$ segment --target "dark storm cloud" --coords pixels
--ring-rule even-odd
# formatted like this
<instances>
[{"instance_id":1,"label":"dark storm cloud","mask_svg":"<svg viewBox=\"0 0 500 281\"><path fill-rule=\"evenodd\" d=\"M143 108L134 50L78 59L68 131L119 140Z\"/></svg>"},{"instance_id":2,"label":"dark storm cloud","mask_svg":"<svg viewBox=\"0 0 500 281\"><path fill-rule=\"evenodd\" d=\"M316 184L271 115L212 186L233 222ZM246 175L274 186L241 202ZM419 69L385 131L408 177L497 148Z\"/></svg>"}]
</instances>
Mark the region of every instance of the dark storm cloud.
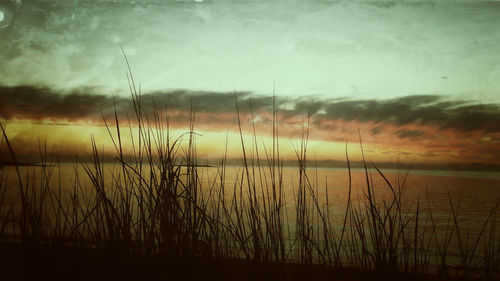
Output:
<instances>
[{"instance_id":1,"label":"dark storm cloud","mask_svg":"<svg viewBox=\"0 0 500 281\"><path fill-rule=\"evenodd\" d=\"M326 114L330 119L340 119L348 121L355 120L361 121L388 122L400 125L407 124L419 120L425 114L431 114L430 119L438 121L446 118L445 113L442 107L435 103L439 100L439 96L408 96L400 98L388 100L347 100L328 104L325 108Z\"/></svg>"},{"instance_id":2,"label":"dark storm cloud","mask_svg":"<svg viewBox=\"0 0 500 281\"><path fill-rule=\"evenodd\" d=\"M477 130L482 130L488 132L500 132L500 107L496 104L469 104L463 101L442 101L441 96L431 95L423 96L410 96L386 100L349 100L330 103L325 106L326 116L329 119L350 121L355 120L363 122L385 123L392 124L399 126L410 124L432 125L445 129L453 129L460 131L467 132Z\"/></svg>"},{"instance_id":3,"label":"dark storm cloud","mask_svg":"<svg viewBox=\"0 0 500 281\"><path fill-rule=\"evenodd\" d=\"M398 137L403 138L411 138L418 137L424 135L424 132L419 130L398 130L397 133Z\"/></svg>"},{"instance_id":4,"label":"dark storm cloud","mask_svg":"<svg viewBox=\"0 0 500 281\"><path fill-rule=\"evenodd\" d=\"M376 135L382 132L383 130L383 126L379 126L381 125L374 127L371 129L371 133L372 135Z\"/></svg>"},{"instance_id":5,"label":"dark storm cloud","mask_svg":"<svg viewBox=\"0 0 500 281\"><path fill-rule=\"evenodd\" d=\"M156 92L145 94L141 97L146 105L156 104L158 106L176 110L191 110L191 105L193 111L198 112L220 113L227 112L234 112L236 108L236 98L238 101L238 105L241 112L250 112L250 105L254 111L272 108L272 97L255 95L250 92L210 92L200 91L178 90L174 90L166 92ZM278 105L284 102L279 98Z\"/></svg>"},{"instance_id":6,"label":"dark storm cloud","mask_svg":"<svg viewBox=\"0 0 500 281\"><path fill-rule=\"evenodd\" d=\"M114 97L110 95L96 94L96 89L79 89L62 93L51 89L26 86L19 87L0 87L0 117L9 119L14 118L27 118L40 120L45 118L74 120L85 118L101 118L101 112L106 116L112 113L115 106L119 113L127 109L132 110L132 99L128 97ZM253 95L249 92L238 92L224 93L182 90L174 90L166 92L157 92L140 95L141 104L146 111L151 110L155 107L161 109L214 113L235 112L237 99L239 104L240 112L245 113L250 111L250 107L255 111L259 111L272 108L272 97ZM277 99L277 105L283 103L282 99Z\"/></svg>"},{"instance_id":7,"label":"dark storm cloud","mask_svg":"<svg viewBox=\"0 0 500 281\"><path fill-rule=\"evenodd\" d=\"M98 116L100 108L105 110L112 107L113 103L112 97L103 95L95 95L88 93L92 89L79 89L63 95L51 89L26 86L18 87L0 87L0 117L7 118L22 118L41 119L45 118L66 119L77 119Z\"/></svg>"},{"instance_id":8,"label":"dark storm cloud","mask_svg":"<svg viewBox=\"0 0 500 281\"><path fill-rule=\"evenodd\" d=\"M437 95L421 95L382 100L331 100L277 97L276 102L282 116L288 117L310 115L316 116L316 125L321 126L321 119L366 122L379 124L371 130L373 134L379 134L383 129L380 125L389 124L399 126L410 124L427 125L464 132L479 130L491 133L500 131L500 107L496 104L475 104L465 101L447 101ZM101 111L106 115L113 113L113 101L119 113L131 108L131 97L114 97L110 95L96 94L97 90L89 88L60 93L48 88L24 87L0 87L0 117L9 119L14 118L28 118L40 120L44 118L76 120L85 118L100 119ZM159 108L166 108L170 110L190 111L215 114L224 113L236 113L235 101L237 98L241 113L249 113L251 103L254 113L272 111L273 97L258 95L249 92L220 92L177 90L161 92L154 92L141 95L141 103L146 111L152 109L154 104ZM397 133L401 138L422 136L422 131L401 130Z\"/></svg>"},{"instance_id":9,"label":"dark storm cloud","mask_svg":"<svg viewBox=\"0 0 500 281\"><path fill-rule=\"evenodd\" d=\"M322 109L324 108L324 102L320 101L309 100L299 99L301 100L297 100L294 104L294 111L299 114L303 114L305 113L310 114L314 114L318 112Z\"/></svg>"}]
</instances>

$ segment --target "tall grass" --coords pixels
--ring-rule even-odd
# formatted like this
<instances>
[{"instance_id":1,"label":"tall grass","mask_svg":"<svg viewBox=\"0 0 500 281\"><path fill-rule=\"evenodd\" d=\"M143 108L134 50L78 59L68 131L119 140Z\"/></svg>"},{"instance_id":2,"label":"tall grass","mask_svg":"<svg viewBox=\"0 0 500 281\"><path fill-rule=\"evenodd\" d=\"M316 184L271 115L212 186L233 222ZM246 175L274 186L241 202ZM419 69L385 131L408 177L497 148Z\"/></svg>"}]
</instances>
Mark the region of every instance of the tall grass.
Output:
<instances>
[{"instance_id":1,"label":"tall grass","mask_svg":"<svg viewBox=\"0 0 500 281\"><path fill-rule=\"evenodd\" d=\"M464 232L460 222L459 205L449 197L450 214L448 222L444 227L436 222L430 202L404 202L407 173L396 183L391 182L377 166L363 158L365 186L358 199L354 199L347 143L345 152L348 180L346 209L339 214L332 211L327 184L319 186L315 167L310 169L311 162L307 154L310 118L305 119L300 143L295 149L299 173L292 187L285 186L283 157L280 153L278 109L273 98L272 147L259 144L255 128L252 104L250 108L252 143L245 142L239 103L235 96L235 107L242 154L241 165L234 182L227 179L227 147L214 176L205 175L197 161L195 124L196 114L191 110L188 131L175 139L170 135L168 109L155 106L151 112L146 109L129 67L128 72L133 111L126 113L127 120L120 120L121 113L115 111L111 120L102 117L115 150L113 165L106 164L96 139L91 137L92 152L88 159L74 159L74 183L69 187L62 185L58 160L52 158L45 144L39 144L41 166L24 172L16 165L14 181L0 171L0 238L15 237L17 242L99 248L141 255L159 255L169 257L190 257L236 259L273 263L321 264L335 267L369 269L387 273L405 272L412 273L458 274L497 278L500 264L500 238L497 232L497 216L498 204L494 206L477 233ZM15 153L9 141L4 125L0 124L2 133L1 145L15 162ZM373 177L380 177L389 197L377 194ZM125 134L133 141L128 155L123 144ZM457 264L449 264L454 260L449 247L459 248Z\"/></svg>"}]
</instances>

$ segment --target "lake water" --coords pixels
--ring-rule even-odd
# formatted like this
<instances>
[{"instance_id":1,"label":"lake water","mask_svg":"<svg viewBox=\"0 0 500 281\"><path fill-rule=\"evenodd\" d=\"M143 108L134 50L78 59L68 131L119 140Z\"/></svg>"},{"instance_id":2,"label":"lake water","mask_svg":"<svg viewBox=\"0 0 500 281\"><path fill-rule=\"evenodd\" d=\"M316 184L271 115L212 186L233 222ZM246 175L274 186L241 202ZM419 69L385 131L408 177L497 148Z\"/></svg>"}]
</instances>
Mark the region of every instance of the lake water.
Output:
<instances>
[{"instance_id":1,"label":"lake water","mask_svg":"<svg viewBox=\"0 0 500 281\"><path fill-rule=\"evenodd\" d=\"M402 211L414 216L418 206L422 225L430 225L429 214L432 214L437 231L443 235L453 225L452 204L462 233L467 233L468 239L473 239L480 232L484 222L500 199L500 172L468 171L438 171L416 170L404 171L387 169L381 171L394 189L402 187ZM328 213L337 229L341 226L349 195L349 174L347 169L335 168L310 168L307 173L310 189L317 197L318 205L324 212L328 209ZM46 169L51 172L50 188L71 195L77 182L81 190L92 190L92 184L81 165L62 164ZM281 174L284 203L287 213L287 224L294 230L296 214L297 191L300 184L299 171L298 167L283 167ZM351 169L351 198L354 205L361 206L366 202L367 176L363 169ZM19 205L15 167L6 167L0 171L3 182L2 186L8 188L1 213L5 220L7 202ZM226 199L230 200L233 190L240 190L247 195L247 178L241 178L245 168L236 166L227 166L225 179ZM391 202L393 194L385 179L374 169L368 175L377 202L382 206L386 202ZM220 167L198 167L199 180L206 196L214 182L220 181ZM40 167L19 167L22 182L28 183L35 190L44 182L40 180ZM271 177L269 168L262 169L250 169L251 182L255 181L258 190L270 189ZM104 164L104 181L110 189L120 167L112 164ZM459 246L453 241L451 255L458 259Z\"/></svg>"},{"instance_id":2,"label":"lake water","mask_svg":"<svg viewBox=\"0 0 500 281\"><path fill-rule=\"evenodd\" d=\"M456 204L460 203L459 213L466 222L481 222L500 198L500 172L469 171L421 170L399 170L387 169L381 171L394 188L401 186L406 177L403 194L405 205L415 205L419 200L421 208L429 205L437 217L449 215L451 210L450 197ZM346 204L348 196L349 176L347 169L339 168L309 168L307 172L310 184L318 193L318 201L325 205L327 193L330 207L340 212ZM50 167L52 186L61 186L63 190L70 190L75 183L75 171L77 171L79 180L84 185L92 185L81 165L67 164ZM297 167L283 167L282 184L288 205L294 205L294 191L299 185L299 171ZM364 169L351 169L352 192L351 197L356 199L365 198L366 188L366 175ZM370 176L375 193L382 199L390 200L392 196L390 189L383 178L372 168ZM241 181L241 175L244 171L243 167L229 166L226 169L226 189L231 190L237 181ZM19 167L23 181L29 181L36 186L39 182L39 167ZM197 170L204 185L209 185L218 174L218 167L201 167ZM5 167L0 172L4 180L12 191L17 184L17 177L14 167ZM262 177L259 177L259 169L250 170L250 174L254 174L256 184L270 186L270 176L268 168L261 169ZM106 172L105 179L109 184L112 178L108 172L118 167L106 163L104 168ZM246 184L246 179L242 182Z\"/></svg>"}]
</instances>

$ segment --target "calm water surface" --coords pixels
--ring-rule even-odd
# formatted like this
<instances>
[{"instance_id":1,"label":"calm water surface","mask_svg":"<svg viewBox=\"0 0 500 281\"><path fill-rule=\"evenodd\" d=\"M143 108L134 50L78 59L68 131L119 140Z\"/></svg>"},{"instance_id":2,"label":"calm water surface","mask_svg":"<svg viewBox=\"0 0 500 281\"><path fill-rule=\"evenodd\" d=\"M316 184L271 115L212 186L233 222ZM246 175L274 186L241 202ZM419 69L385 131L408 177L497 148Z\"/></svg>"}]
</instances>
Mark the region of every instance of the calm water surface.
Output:
<instances>
[{"instance_id":1,"label":"calm water surface","mask_svg":"<svg viewBox=\"0 0 500 281\"><path fill-rule=\"evenodd\" d=\"M456 204L460 203L459 213L466 217L478 219L487 214L494 204L500 201L500 172L467 171L414 170L410 171L387 169L382 171L394 189L403 188L404 201L408 205L415 204L420 201L421 206L430 205L432 211L439 215L449 214L450 209L450 197ZM329 207L341 210L347 201L349 188L349 175L347 169L337 168L310 168L307 173L309 182L318 196L318 200L324 205L328 196ZM51 186L55 187L60 186L64 190L70 190L75 184L75 170L78 174L79 181L84 185L90 186L91 182L81 165L67 164L63 164L48 169L51 173ZM297 167L287 167L283 168L282 184L288 205L293 205L295 200L294 194L299 184L299 173ZM351 169L351 198L360 200L365 197L366 187L366 175L364 169ZM385 181L376 171L372 170L369 177L378 199L390 200L392 197L390 189ZM226 170L225 186L227 190L231 190L235 184L240 182L243 167L229 166ZM218 167L198 168L201 181L206 189L211 184L219 171ZM271 179L268 169L262 169L260 175L258 168L250 171L257 185L271 186ZM36 184L39 179L40 167L20 167L23 181L29 181ZM0 173L12 190L17 183L15 168L5 167ZM105 164L105 181L111 184L112 178L110 171L120 170L118 166L110 164ZM246 179L242 182L246 184Z\"/></svg>"},{"instance_id":2,"label":"calm water surface","mask_svg":"<svg viewBox=\"0 0 500 281\"><path fill-rule=\"evenodd\" d=\"M414 215L418 204L422 223L429 223L428 215L431 211L439 231L444 231L452 222L451 203L458 212L458 217L462 230L473 234L479 232L483 223L496 203L500 202L500 173L496 172L468 171L411 170L408 174L404 171L386 169L382 171L395 190L402 186L403 196L404 212ZM334 224L340 225L344 214L349 194L349 174L346 169L334 168L318 168L308 170L308 179L322 209L326 210L327 205ZM70 192L75 185L76 181L76 171L80 182L84 188L90 188L92 184L81 165L67 164L62 164L48 169L51 173L51 188L61 187L62 192ZM299 185L299 173L297 167L284 167L282 177L282 184L285 195L286 207L290 215L288 223L293 227L295 206L297 189ZM366 175L364 169L351 169L351 197L354 202L363 204L366 192ZM385 181L376 171L372 171L368 176L375 191L376 199L382 204L383 200L389 201L392 197L391 190ZM244 171L243 167L229 166L226 169L225 187L229 194L238 183L242 182L246 185L246 179L241 182L241 176ZM16 187L17 181L14 167L5 167L0 173L3 177L4 185L8 187L10 196L16 197ZM218 175L219 168L205 168L198 168L200 178L204 189L208 189ZM268 169L261 170L255 169L250 172L258 187L262 186L269 188L271 180ZM23 180L33 182L36 187L41 167L20 167ZM119 171L119 167L111 164L105 164L105 182L112 183L112 171Z\"/></svg>"}]
</instances>

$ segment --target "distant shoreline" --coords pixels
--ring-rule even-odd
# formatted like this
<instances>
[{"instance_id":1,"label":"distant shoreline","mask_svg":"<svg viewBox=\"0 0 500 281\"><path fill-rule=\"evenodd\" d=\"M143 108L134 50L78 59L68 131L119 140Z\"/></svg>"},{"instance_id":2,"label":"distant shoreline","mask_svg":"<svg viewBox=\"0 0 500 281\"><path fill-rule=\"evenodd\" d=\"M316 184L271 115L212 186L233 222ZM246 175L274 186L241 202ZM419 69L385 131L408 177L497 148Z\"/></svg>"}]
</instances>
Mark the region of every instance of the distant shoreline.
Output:
<instances>
[{"instance_id":1,"label":"distant shoreline","mask_svg":"<svg viewBox=\"0 0 500 281\"><path fill-rule=\"evenodd\" d=\"M405 173L423 175L444 176L475 177L483 177L478 175L474 175L474 173L480 173L487 178L500 178L500 164L471 163L467 164L458 164L454 163L448 164L425 164L417 163L411 165L407 163L379 162L374 162L367 167L372 169L374 164L378 168L383 170L388 173ZM342 170L347 169L347 162L335 160L308 160L306 163L308 169L337 169ZM82 162L86 163L91 161L86 157L74 157L70 159L67 156L59 159L59 164L73 164ZM221 161L220 159L199 159L196 163L197 166L206 166L217 167ZM229 167L242 167L243 163L241 159L227 159L225 164ZM359 170L364 170L364 163L361 161L350 161L350 168L354 171ZM297 160L283 160L282 165L287 168L293 168L298 167ZM27 159L21 158L31 165L20 165L23 166L40 166L36 159L31 158ZM103 163L109 164L116 163L112 157L103 156ZM52 162L45 162L44 165L58 165L56 161ZM134 163L134 159L125 159L127 163ZM248 164L254 163L258 160L248 159ZM184 163L177 163L183 167ZM260 159L261 162L266 160ZM458 172L461 174L453 174Z\"/></svg>"}]
</instances>

